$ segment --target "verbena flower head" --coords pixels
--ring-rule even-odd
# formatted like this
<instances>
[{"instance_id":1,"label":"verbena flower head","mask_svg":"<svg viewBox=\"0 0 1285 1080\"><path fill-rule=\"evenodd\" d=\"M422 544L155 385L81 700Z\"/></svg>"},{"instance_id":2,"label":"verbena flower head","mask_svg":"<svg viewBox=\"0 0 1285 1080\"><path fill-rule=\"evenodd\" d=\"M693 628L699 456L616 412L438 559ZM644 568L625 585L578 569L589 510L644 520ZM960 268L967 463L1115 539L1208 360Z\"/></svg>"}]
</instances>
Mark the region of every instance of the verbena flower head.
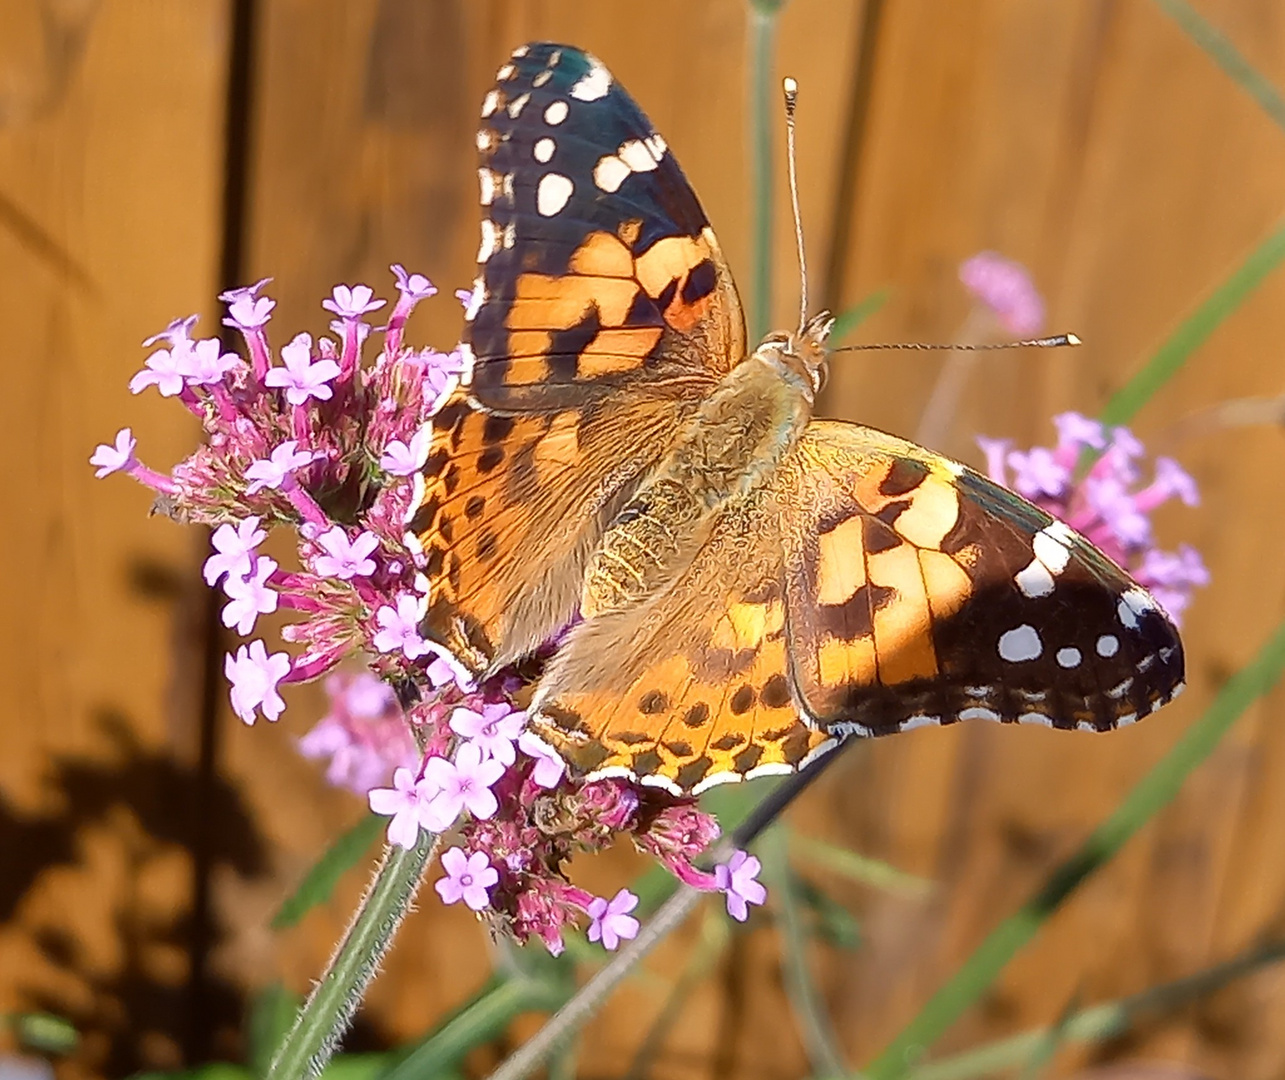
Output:
<instances>
[{"instance_id":1,"label":"verbena flower head","mask_svg":"<svg viewBox=\"0 0 1285 1080\"><path fill-rule=\"evenodd\" d=\"M1149 482L1142 481L1145 447L1126 427L1106 429L1099 422L1070 411L1053 418L1059 439L1053 448L1037 447L1024 451L1013 449L1010 440L977 439L987 459L987 471L993 480L1009 487L1083 534L1152 593L1176 624L1180 622L1194 589L1208 584L1210 577L1196 549L1184 544L1174 553L1155 547L1150 516L1155 508L1175 496L1190 507L1199 504L1197 483L1174 460L1161 456L1154 461ZM1088 453L1094 462L1082 473L1080 463Z\"/></svg>"},{"instance_id":2,"label":"verbena flower head","mask_svg":"<svg viewBox=\"0 0 1285 1080\"><path fill-rule=\"evenodd\" d=\"M532 731L508 694L522 683L508 671L480 684L449 651L423 635L427 598L420 557L404 545L401 523L429 448L431 419L458 385L465 366L462 352L405 347L403 330L416 305L438 291L425 277L394 265L397 297L384 327L373 329L365 318L387 305L367 284L340 285L322 302L335 337L296 333L276 352L267 336L276 303L262 293L269 280L225 293L226 325L241 333L245 358L223 350L217 338L194 339L195 317L177 320L146 344L155 347L129 386L136 393L151 387L193 412L203 426L205 443L165 475L140 464L129 428L98 448L90 459L100 478L121 471L159 492L159 506L176 519L211 526L212 551L203 568L205 580L226 595L223 623L244 636L253 632L260 615L278 611L295 616L280 632L292 649L273 651L262 638L240 645L224 659L233 709L243 721L277 720L287 705L283 687L325 676L330 712L299 742L302 754L327 761L327 779L365 797L372 810L389 818L388 841L411 848L425 832L452 830L456 844L443 855L439 895L479 912L496 930L561 951L568 926L587 923L592 938L611 948L637 933L636 897L622 889L608 902L570 884L562 870L575 852L601 850L624 834L689 884L726 892L730 910L754 903L756 862L722 874L696 865L718 835L718 824L693 801L617 779L588 783L572 778L558 754ZM272 529L292 531L298 553L291 570L258 550ZM461 302L477 306L478 294L464 293Z\"/></svg>"},{"instance_id":3,"label":"verbena flower head","mask_svg":"<svg viewBox=\"0 0 1285 1080\"><path fill-rule=\"evenodd\" d=\"M1045 316L1044 303L1029 274L1021 264L989 251L985 251L973 256L960 265L959 278L976 300L989 309L1008 332L1018 337L1027 337L1036 334L1043 328Z\"/></svg>"}]
</instances>

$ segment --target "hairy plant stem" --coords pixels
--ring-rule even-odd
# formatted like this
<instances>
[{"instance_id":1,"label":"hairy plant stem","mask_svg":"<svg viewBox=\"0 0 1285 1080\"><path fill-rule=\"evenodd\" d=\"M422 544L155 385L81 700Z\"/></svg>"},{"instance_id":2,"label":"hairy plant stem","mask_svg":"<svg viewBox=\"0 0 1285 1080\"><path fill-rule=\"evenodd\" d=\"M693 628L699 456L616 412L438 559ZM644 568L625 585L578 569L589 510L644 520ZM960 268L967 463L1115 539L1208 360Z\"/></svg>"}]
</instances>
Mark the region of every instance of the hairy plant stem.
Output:
<instances>
[{"instance_id":1,"label":"hairy plant stem","mask_svg":"<svg viewBox=\"0 0 1285 1080\"><path fill-rule=\"evenodd\" d=\"M409 850L390 845L386 849L350 925L278 1051L268 1072L268 1080L302 1080L318 1076L334 1053L407 912L438 846L438 837L422 830L417 845Z\"/></svg>"}]
</instances>

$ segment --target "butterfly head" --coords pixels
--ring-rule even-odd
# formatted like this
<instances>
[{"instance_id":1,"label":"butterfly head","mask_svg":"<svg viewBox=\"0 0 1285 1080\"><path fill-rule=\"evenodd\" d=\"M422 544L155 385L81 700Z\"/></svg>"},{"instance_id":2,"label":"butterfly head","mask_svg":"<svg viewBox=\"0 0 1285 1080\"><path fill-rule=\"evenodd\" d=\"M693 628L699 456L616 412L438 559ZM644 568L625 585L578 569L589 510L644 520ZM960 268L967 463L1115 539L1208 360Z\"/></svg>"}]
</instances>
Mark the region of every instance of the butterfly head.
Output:
<instances>
[{"instance_id":1,"label":"butterfly head","mask_svg":"<svg viewBox=\"0 0 1285 1080\"><path fill-rule=\"evenodd\" d=\"M826 341L835 321L831 313L823 311L805 322L799 330L794 332L775 332L767 335L757 351L771 366L776 367L787 381L797 384L810 402L824 385L828 371L828 355Z\"/></svg>"}]
</instances>

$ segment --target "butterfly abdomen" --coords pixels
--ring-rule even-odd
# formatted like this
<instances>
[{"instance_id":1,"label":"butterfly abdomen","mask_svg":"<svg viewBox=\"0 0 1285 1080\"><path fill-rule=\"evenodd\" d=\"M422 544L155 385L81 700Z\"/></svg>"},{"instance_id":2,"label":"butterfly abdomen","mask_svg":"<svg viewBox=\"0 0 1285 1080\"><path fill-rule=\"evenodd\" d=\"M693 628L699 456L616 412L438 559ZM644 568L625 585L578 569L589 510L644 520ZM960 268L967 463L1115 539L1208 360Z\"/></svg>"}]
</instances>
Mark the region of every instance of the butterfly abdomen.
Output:
<instances>
[{"instance_id":1,"label":"butterfly abdomen","mask_svg":"<svg viewBox=\"0 0 1285 1080\"><path fill-rule=\"evenodd\" d=\"M773 474L779 462L793 447L810 416L811 403L806 394L756 353L728 374L680 432L673 447L611 523L588 564L580 613L587 618L634 605L661 591L689 566L717 518L730 506L748 496Z\"/></svg>"}]
</instances>

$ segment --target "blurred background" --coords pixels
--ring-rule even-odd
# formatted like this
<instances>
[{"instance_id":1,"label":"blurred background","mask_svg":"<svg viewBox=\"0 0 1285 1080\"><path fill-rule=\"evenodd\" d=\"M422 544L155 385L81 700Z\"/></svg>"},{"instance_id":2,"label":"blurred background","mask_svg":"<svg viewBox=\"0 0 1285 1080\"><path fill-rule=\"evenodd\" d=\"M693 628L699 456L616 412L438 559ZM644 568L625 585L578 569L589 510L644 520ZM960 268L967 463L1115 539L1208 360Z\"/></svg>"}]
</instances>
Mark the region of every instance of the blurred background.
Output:
<instances>
[{"instance_id":1,"label":"blurred background","mask_svg":"<svg viewBox=\"0 0 1285 1080\"><path fill-rule=\"evenodd\" d=\"M976 434L1051 445L1053 414L1073 408L1092 416L1277 228L1285 200L1285 115L1255 100L1175 18L1176 4L1133 0L793 0L770 17L741 0L658 0L645 6L550 0L13 0L0 5L0 325L3 329L4 611L0 649L0 1013L61 1016L79 1033L53 1047L61 1077L115 1076L248 1057L246 1018L254 1002L308 989L365 883L359 866L288 930L268 924L325 848L364 815L360 799L330 787L296 743L326 708L319 688L295 688L281 723L245 729L227 708L216 610L200 579L206 534L149 514L150 494L119 478L95 482L87 457L128 424L147 463L162 469L189 453L199 431L181 407L125 388L146 355L139 342L191 311L214 333L219 289L272 276L278 334L325 330L320 301L337 282L365 282L390 295L392 261L429 275L443 291L411 320L410 340L450 348L461 328L452 290L471 283L478 224L473 136L480 100L508 51L529 38L569 41L600 55L661 130L702 199L749 301L753 228L749 114L754 32L776 30L769 79L800 78L799 167L815 294L837 310L886 294L852 340L959 340L971 316L957 266L984 248L1023 262L1047 303L1049 329L1077 332L1082 349L988 354L975 363L937 447L980 466ZM1162 545L1194 544L1213 574L1185 616L1190 688L1176 704L1140 726L1100 738L968 724L858 746L790 811L790 829L933 883L874 885L816 861L797 863L809 904L802 937L768 909L735 929L712 907L673 936L582 1036L574 1069L582 1076L703 1078L820 1076L815 1040L828 1038L850 1068L874 1058L994 927L1018 908L1194 722L1285 616L1281 345L1285 283L1260 257L1260 278L1138 414L1133 428L1150 448L1174 455L1200 482L1200 507L1166 506L1155 521ZM941 1057L1050 1024L1049 1076L1112 1063L1168 1062L1186 1076L1262 1078L1285 1075L1285 972L1265 964L1213 993L1151 1010L1108 1039L1070 1038L1070 1014L1192 975L1285 936L1285 698L1271 690L1249 707L1172 803L1064 904L933 1049ZM349 1044L371 1052L421 1038L491 984L505 957L464 907L443 908L430 891L404 929ZM821 412L911 435L948 359L884 352L838 357ZM1285 8L1275 0L1191 0L1261 77L1285 86ZM793 324L797 283L777 113L772 323ZM532 1011L493 1025L452 1070L479 1076L540 1022ZM631 850L572 867L586 887L607 895L647 867ZM800 1024L799 961L828 1034ZM31 1030L0 1035L3 1053L44 1045Z\"/></svg>"}]
</instances>

